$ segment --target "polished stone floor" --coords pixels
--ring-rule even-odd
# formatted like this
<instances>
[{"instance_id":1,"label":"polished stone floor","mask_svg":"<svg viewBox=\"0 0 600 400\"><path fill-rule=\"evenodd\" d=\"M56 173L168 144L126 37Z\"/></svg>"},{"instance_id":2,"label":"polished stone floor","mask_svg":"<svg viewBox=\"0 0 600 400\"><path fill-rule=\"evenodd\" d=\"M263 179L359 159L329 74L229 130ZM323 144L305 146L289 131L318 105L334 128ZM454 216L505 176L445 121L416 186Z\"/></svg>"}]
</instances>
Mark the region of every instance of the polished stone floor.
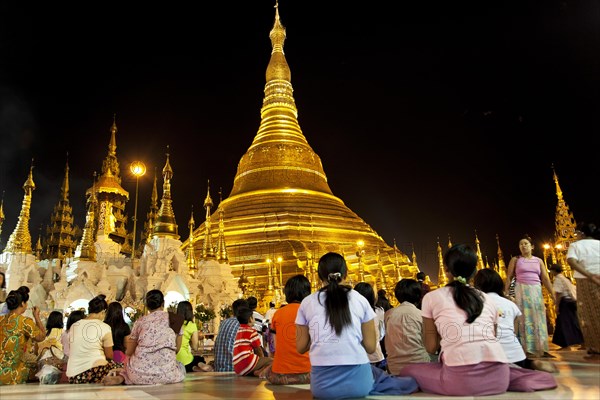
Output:
<instances>
[{"instance_id":1,"label":"polished stone floor","mask_svg":"<svg viewBox=\"0 0 600 400\"><path fill-rule=\"evenodd\" d=\"M168 385L104 387L100 385L43 385L32 383L24 385L0 386L0 400L54 400L137 399L141 400L152 399L192 400L209 399L255 399L300 400L313 399L308 385L275 386L255 377L238 377L232 373L198 373L189 374L183 383ZM496 396L476 397L456 397L456 399L511 399L515 400L538 399L559 399L600 400L600 362L584 360L585 351L550 351L555 358L545 358L556 366L558 371L555 375L559 384L558 389L529 393L511 392ZM408 398L431 399L444 397L418 393L407 396L369 396L368 399L404 399Z\"/></svg>"}]
</instances>

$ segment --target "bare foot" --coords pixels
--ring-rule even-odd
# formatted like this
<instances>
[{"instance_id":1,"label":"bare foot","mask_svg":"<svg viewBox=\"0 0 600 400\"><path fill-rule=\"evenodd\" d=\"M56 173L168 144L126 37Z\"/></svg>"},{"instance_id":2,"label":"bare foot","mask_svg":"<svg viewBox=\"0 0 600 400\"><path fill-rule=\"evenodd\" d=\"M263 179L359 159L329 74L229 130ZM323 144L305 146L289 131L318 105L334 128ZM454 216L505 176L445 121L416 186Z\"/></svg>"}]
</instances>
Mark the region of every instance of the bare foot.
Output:
<instances>
[{"instance_id":1,"label":"bare foot","mask_svg":"<svg viewBox=\"0 0 600 400\"><path fill-rule=\"evenodd\" d=\"M109 386L120 385L120 384L124 383L124 378L120 375L106 375L102 380L102 384L105 386Z\"/></svg>"},{"instance_id":2,"label":"bare foot","mask_svg":"<svg viewBox=\"0 0 600 400\"><path fill-rule=\"evenodd\" d=\"M539 360L532 360L532 366L533 366L535 370L543 371L551 373L555 373L558 372L557 368L551 363L547 361Z\"/></svg>"},{"instance_id":3,"label":"bare foot","mask_svg":"<svg viewBox=\"0 0 600 400\"><path fill-rule=\"evenodd\" d=\"M194 366L193 369L194 372L211 372L214 370L212 366L202 363L198 363L198 365Z\"/></svg>"}]
</instances>

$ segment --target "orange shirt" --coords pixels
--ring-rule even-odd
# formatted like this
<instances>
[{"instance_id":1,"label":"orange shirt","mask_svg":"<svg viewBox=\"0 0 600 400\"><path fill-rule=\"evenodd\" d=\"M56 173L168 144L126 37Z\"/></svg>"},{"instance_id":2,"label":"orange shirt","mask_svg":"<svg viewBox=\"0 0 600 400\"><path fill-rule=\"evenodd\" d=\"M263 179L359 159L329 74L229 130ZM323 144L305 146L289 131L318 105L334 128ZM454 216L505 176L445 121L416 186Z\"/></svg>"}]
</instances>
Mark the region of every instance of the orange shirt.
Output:
<instances>
[{"instance_id":1,"label":"orange shirt","mask_svg":"<svg viewBox=\"0 0 600 400\"><path fill-rule=\"evenodd\" d=\"M276 311L272 319L271 325L275 332L276 342L274 360L272 366L272 372L280 374L293 374L310 372L311 366L308 351L304 354L299 354L296 349L296 329L295 320L300 304L298 303L290 303Z\"/></svg>"}]
</instances>

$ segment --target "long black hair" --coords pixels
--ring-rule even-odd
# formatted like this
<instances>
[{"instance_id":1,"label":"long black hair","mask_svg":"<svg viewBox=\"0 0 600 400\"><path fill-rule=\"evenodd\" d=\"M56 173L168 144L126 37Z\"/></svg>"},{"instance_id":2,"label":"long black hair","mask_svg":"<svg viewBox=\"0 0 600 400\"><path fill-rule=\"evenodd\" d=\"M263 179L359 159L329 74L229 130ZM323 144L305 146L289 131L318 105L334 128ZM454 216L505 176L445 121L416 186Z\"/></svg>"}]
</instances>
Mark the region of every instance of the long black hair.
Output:
<instances>
[{"instance_id":1,"label":"long black hair","mask_svg":"<svg viewBox=\"0 0 600 400\"><path fill-rule=\"evenodd\" d=\"M453 298L457 306L466 312L467 316L466 323L472 323L480 315L483 309L484 301L478 290L471 287L466 283L472 277L476 270L477 260L477 256L470 246L463 244L456 244L449 249L444 256L444 263L450 273L454 276L455 280L446 285L453 288Z\"/></svg>"},{"instance_id":2,"label":"long black hair","mask_svg":"<svg viewBox=\"0 0 600 400\"><path fill-rule=\"evenodd\" d=\"M326 293L325 306L326 320L334 329L337 335L340 335L344 327L351 324L351 314L349 306L348 293L352 288L339 284L347 276L347 267L344 257L337 253L329 252L321 257L318 264L318 272L319 278L326 284L318 291Z\"/></svg>"},{"instance_id":3,"label":"long black hair","mask_svg":"<svg viewBox=\"0 0 600 400\"><path fill-rule=\"evenodd\" d=\"M373 288L370 283L364 282L359 282L359 283L355 285L354 290L358 292L360 294L367 299L371 307L375 312L375 293Z\"/></svg>"},{"instance_id":4,"label":"long black hair","mask_svg":"<svg viewBox=\"0 0 600 400\"><path fill-rule=\"evenodd\" d=\"M186 325L188 323L193 321L193 311L192 304L188 301L180 301L177 306L176 313L180 315L184 320Z\"/></svg>"},{"instance_id":5,"label":"long black hair","mask_svg":"<svg viewBox=\"0 0 600 400\"><path fill-rule=\"evenodd\" d=\"M52 311L49 315L46 324L46 336L50 335L52 329L55 328L63 329L64 323L63 319L63 315L61 312L57 311Z\"/></svg>"},{"instance_id":6,"label":"long black hair","mask_svg":"<svg viewBox=\"0 0 600 400\"><path fill-rule=\"evenodd\" d=\"M501 276L497 272L492 269L485 268L480 270L475 274L474 281L475 288L476 288L486 293L495 293L502 297L505 297L504 290L504 283Z\"/></svg>"}]
</instances>

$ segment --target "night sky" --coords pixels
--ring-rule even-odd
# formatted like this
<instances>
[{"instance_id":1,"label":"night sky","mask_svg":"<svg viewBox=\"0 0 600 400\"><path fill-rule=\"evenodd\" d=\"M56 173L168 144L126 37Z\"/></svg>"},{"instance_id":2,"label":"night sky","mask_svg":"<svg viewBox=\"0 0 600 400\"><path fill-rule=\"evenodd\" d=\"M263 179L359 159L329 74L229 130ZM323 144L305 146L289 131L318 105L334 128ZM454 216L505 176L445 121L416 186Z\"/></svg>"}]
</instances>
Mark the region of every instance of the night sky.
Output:
<instances>
[{"instance_id":1,"label":"night sky","mask_svg":"<svg viewBox=\"0 0 600 400\"><path fill-rule=\"evenodd\" d=\"M332 191L391 245L394 240L405 253L416 252L421 270L437 274L436 241L474 244L476 231L484 254L492 264L496 256L496 233L506 258L517 253L520 234L529 233L539 245L553 237L557 196L552 176L554 164L567 204L577 220L600 223L599 186L600 169L600 3L591 0L447 2L369 2L281 0L279 10L287 35L284 50L291 72L300 126L311 147L320 157ZM220 186L225 199L230 192L239 160L249 147L259 126L265 78L271 47L268 35L274 20L274 0L150 4L115 2L56 3L0 2L0 190L4 191L5 220L1 234L2 249L14 228L23 196L22 186L34 158L34 191L30 229L34 242L58 200L67 154L71 171L70 199L79 225L84 225L84 194L106 155L113 115L117 115L117 155L122 167L123 187L132 194L127 210L132 217L135 182L127 171L131 161L145 160L150 172L140 180L139 221L147 212L154 167L161 173L168 144L173 169L172 192L181 239L188 238L187 222L193 205L197 225L204 221L203 203L209 178L216 205Z\"/></svg>"}]
</instances>

